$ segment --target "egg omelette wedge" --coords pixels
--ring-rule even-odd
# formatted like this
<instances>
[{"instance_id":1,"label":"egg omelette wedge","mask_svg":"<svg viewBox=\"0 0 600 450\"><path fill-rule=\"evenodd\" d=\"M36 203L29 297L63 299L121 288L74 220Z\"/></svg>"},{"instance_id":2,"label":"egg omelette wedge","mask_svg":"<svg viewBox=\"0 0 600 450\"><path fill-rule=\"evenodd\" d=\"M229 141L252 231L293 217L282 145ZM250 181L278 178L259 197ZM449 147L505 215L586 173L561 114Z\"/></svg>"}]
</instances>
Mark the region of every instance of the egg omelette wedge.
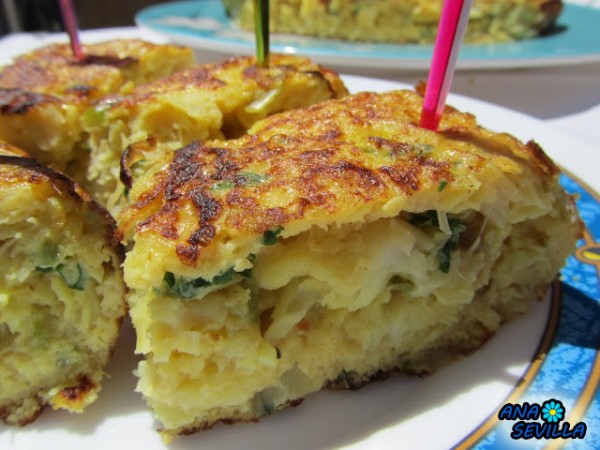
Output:
<instances>
[{"instance_id":1,"label":"egg omelette wedge","mask_svg":"<svg viewBox=\"0 0 600 450\"><path fill-rule=\"evenodd\" d=\"M124 264L132 320L137 332L137 351L145 356L138 369L140 391L160 422L166 439L214 426L218 422L252 421L300 401L307 395L324 387L355 388L394 369L409 373L430 373L443 363L480 347L503 323L525 312L529 304L544 293L573 249L582 229L571 199L558 184L558 168L535 142L522 143L508 134L494 133L479 126L474 116L447 107L438 133L418 127L423 98L410 90L381 93L362 93L265 118L237 140L194 142L166 156L168 168L137 180L130 193L132 202L119 217L119 233L131 246Z\"/></svg>"},{"instance_id":2,"label":"egg omelette wedge","mask_svg":"<svg viewBox=\"0 0 600 450\"><path fill-rule=\"evenodd\" d=\"M24 425L36 419L46 406L80 413L99 396L107 365L117 338L121 322L126 313L125 290L121 268L123 249L114 239L114 219L66 176L36 162L21 150L0 140L0 419L8 424Z\"/></svg>"},{"instance_id":3,"label":"egg omelette wedge","mask_svg":"<svg viewBox=\"0 0 600 450\"><path fill-rule=\"evenodd\" d=\"M373 1L355 0L271 0L270 5L270 28L272 32L312 36L323 39L338 39L361 42L434 44L443 4L443 0L377 0ZM472 44L497 43L531 39L552 31L563 8L562 0L474 0L469 15L469 25L465 32L465 42ZM252 0L221 0L228 14L243 29L252 30L254 22Z\"/></svg>"},{"instance_id":4,"label":"egg omelette wedge","mask_svg":"<svg viewBox=\"0 0 600 450\"><path fill-rule=\"evenodd\" d=\"M68 44L54 44L45 46L15 58L12 64L0 68L0 138L26 151L43 164L51 163L71 176L79 175L87 162L88 151L81 147L82 136L81 117L91 102L110 94L126 94L136 86L168 75L193 64L194 56L191 49L174 45L160 45L136 39L119 39L82 46L85 56L82 60L75 59Z\"/></svg>"}]
</instances>

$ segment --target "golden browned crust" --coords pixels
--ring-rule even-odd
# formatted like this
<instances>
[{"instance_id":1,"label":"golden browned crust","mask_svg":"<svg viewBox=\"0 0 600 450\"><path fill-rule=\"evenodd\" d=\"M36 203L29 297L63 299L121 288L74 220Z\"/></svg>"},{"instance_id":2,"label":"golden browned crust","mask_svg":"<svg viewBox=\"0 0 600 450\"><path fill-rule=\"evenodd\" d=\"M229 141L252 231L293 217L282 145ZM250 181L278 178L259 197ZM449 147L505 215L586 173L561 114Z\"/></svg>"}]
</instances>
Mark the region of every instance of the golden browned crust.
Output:
<instances>
[{"instance_id":1,"label":"golden browned crust","mask_svg":"<svg viewBox=\"0 0 600 450\"><path fill-rule=\"evenodd\" d=\"M54 406L59 407L70 407L76 409L82 408L86 401L86 396L98 387L85 375L80 375L77 380L73 385L63 388L59 393L54 402ZM26 416L20 416L15 419L13 412L22 405L17 404L5 405L0 409L0 420L8 425L12 425L25 426L35 421L44 411L49 405L38 394L35 399L38 408Z\"/></svg>"},{"instance_id":2,"label":"golden browned crust","mask_svg":"<svg viewBox=\"0 0 600 450\"><path fill-rule=\"evenodd\" d=\"M69 409L82 409L85 404L86 398L90 393L97 389L96 384L89 379L86 375L80 375L77 379L77 383L73 385L63 388L59 393L57 398L54 399L54 407L66 407Z\"/></svg>"},{"instance_id":3,"label":"golden browned crust","mask_svg":"<svg viewBox=\"0 0 600 450\"><path fill-rule=\"evenodd\" d=\"M22 115L27 113L31 109L41 104L56 103L60 100L52 96L28 91L20 89L6 89L0 88L0 115Z\"/></svg>"},{"instance_id":4,"label":"golden browned crust","mask_svg":"<svg viewBox=\"0 0 600 450\"><path fill-rule=\"evenodd\" d=\"M157 49L159 45L135 39L130 40L116 40L83 46L85 57L80 60L73 56L71 48L68 44L55 44L46 46L16 58L12 64L3 68L0 72L0 88L9 89L19 89L44 94L50 94L66 101L74 102L91 100L114 90L114 86L108 86L118 75L120 71L133 68L140 63L146 54ZM171 46L175 50L184 50L180 47Z\"/></svg>"},{"instance_id":5,"label":"golden browned crust","mask_svg":"<svg viewBox=\"0 0 600 450\"><path fill-rule=\"evenodd\" d=\"M309 74L326 80L332 93L340 97L347 94L347 90L335 72L317 65L307 58L280 54L272 54L269 68L259 67L255 61L255 57L247 56L232 57L224 61L212 64L202 64L175 73L169 76L153 82L137 86L131 94L123 97L116 95L106 97L100 102L114 107L121 106L128 108L134 108L138 103L151 101L153 97L158 97L172 92L193 89L207 91L216 90L226 86L229 81L222 76L229 72L232 76L239 67L242 77L234 79L236 83L252 81L266 91L276 87L284 78L294 76L299 73Z\"/></svg>"},{"instance_id":6,"label":"golden browned crust","mask_svg":"<svg viewBox=\"0 0 600 450\"><path fill-rule=\"evenodd\" d=\"M106 230L106 242L114 253L123 261L124 257L124 250L122 245L115 237L116 222L106 209L95 201L76 183L72 179L48 166L42 165L33 159L25 152L5 142L0 141L0 166L5 165L12 166L14 170L0 171L0 186L8 182L19 181L29 183L41 183L46 182L51 183L54 189L77 203L80 203L96 214Z\"/></svg>"},{"instance_id":7,"label":"golden browned crust","mask_svg":"<svg viewBox=\"0 0 600 450\"><path fill-rule=\"evenodd\" d=\"M138 234L150 233L172 242L177 255L184 265L195 267L203 251L215 242L222 242L233 236L260 235L275 228L306 220L312 221L327 216L334 217L342 211L355 210L374 202L380 205L395 197L408 198L421 190L434 191L442 182L448 191L470 188L460 184L464 174L480 176L494 165L500 170L517 170L521 166L528 166L544 177L555 177L558 171L541 149L532 144L525 146L509 135L492 133L477 126L473 116L448 108L438 134L418 126L422 98L411 91L397 91L383 94L363 93L337 101L329 101L301 110L275 115L259 123L249 134L235 141L223 142L194 143L175 152L168 169L156 175L152 183L120 217L120 238L135 229ZM188 208L196 212L197 224L192 233L184 232L179 211ZM290 200L272 205L272 199L281 192ZM435 209L436 204L421 204L421 210ZM456 150L447 152L448 145Z\"/></svg>"}]
</instances>

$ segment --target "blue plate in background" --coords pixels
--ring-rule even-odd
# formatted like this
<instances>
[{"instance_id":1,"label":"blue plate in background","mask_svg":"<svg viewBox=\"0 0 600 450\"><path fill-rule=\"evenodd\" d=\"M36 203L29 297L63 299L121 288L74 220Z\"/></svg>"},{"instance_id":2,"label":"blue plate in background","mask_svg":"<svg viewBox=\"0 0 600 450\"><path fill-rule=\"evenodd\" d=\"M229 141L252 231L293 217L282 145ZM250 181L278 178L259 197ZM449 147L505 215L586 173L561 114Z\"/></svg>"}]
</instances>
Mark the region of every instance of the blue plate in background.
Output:
<instances>
[{"instance_id":1,"label":"blue plate in background","mask_svg":"<svg viewBox=\"0 0 600 450\"><path fill-rule=\"evenodd\" d=\"M497 44L463 45L458 63L458 68L473 69L533 67L582 63L600 61L600 9L582 6L566 4L557 24L556 32L546 36L511 43ZM142 10L136 16L136 21L139 26L151 29L169 37L172 41L205 50L235 55L254 53L254 37L252 33L240 29L227 17L220 0L198 0L194 1L171 2L152 6ZM355 43L294 35L272 34L271 39L271 48L273 52L296 53L308 56L318 62L337 66L417 69L427 69L430 63L433 45L407 45L364 43Z\"/></svg>"}]
</instances>

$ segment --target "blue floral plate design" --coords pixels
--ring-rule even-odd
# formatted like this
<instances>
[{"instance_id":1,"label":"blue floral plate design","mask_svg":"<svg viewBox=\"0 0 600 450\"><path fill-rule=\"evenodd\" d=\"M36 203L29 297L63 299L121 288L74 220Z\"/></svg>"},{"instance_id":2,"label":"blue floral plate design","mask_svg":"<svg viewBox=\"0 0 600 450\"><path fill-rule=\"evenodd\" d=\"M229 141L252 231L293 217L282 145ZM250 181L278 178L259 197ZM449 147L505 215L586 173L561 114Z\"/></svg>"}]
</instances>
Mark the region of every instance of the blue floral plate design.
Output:
<instances>
[{"instance_id":1,"label":"blue floral plate design","mask_svg":"<svg viewBox=\"0 0 600 450\"><path fill-rule=\"evenodd\" d=\"M600 9L570 4L566 4L557 24L555 31L545 36L512 43L462 46L458 69L477 68L481 69L544 66L600 61L600 34L597 27L600 22ZM220 0L197 0L193 1L170 2L145 8L136 15L136 22L139 26L151 29L167 36L173 41L210 51L232 54L254 54L254 35L238 28L227 16ZM367 67L413 69L427 69L430 63L433 45L410 45L355 43L294 35L272 34L271 39L271 49L275 52L304 54L319 62L345 67Z\"/></svg>"}]
</instances>

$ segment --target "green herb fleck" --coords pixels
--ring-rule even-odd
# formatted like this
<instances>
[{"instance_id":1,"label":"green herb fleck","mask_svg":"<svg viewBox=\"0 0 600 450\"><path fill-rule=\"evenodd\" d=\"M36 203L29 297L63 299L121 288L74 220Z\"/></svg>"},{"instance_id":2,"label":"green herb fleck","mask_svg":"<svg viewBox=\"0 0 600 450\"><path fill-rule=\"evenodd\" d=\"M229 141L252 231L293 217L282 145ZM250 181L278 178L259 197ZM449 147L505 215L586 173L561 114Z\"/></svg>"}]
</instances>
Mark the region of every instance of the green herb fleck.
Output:
<instances>
[{"instance_id":1,"label":"green herb fleck","mask_svg":"<svg viewBox=\"0 0 600 450\"><path fill-rule=\"evenodd\" d=\"M262 183L268 180L270 177L269 175L252 173L250 172L240 172L238 176L239 176L239 184L245 186L250 186Z\"/></svg>"},{"instance_id":2,"label":"green herb fleck","mask_svg":"<svg viewBox=\"0 0 600 450\"><path fill-rule=\"evenodd\" d=\"M85 126L90 127L100 126L105 122L106 118L106 107L103 105L93 107L89 108L83 113L82 119Z\"/></svg>"},{"instance_id":3,"label":"green herb fleck","mask_svg":"<svg viewBox=\"0 0 600 450\"><path fill-rule=\"evenodd\" d=\"M171 272L165 272L163 279L165 286L162 291L167 294L177 297L188 299L192 298L197 295L199 288L210 286L212 283L202 278L187 279L184 277L177 277Z\"/></svg>"},{"instance_id":4,"label":"green herb fleck","mask_svg":"<svg viewBox=\"0 0 600 450\"><path fill-rule=\"evenodd\" d=\"M227 284L233 280L235 274L236 274L235 270L232 267L227 270L221 274L218 275L213 278L212 283L212 284L217 285Z\"/></svg>"},{"instance_id":5,"label":"green herb fleck","mask_svg":"<svg viewBox=\"0 0 600 450\"><path fill-rule=\"evenodd\" d=\"M212 190L228 190L233 189L236 185L241 186L251 186L259 184L267 181L270 177L269 175L253 173L249 172L241 172L236 175L234 180L224 180L216 182L209 188Z\"/></svg>"},{"instance_id":6,"label":"green herb fleck","mask_svg":"<svg viewBox=\"0 0 600 450\"><path fill-rule=\"evenodd\" d=\"M426 155L432 152L433 148L433 146L429 144L413 144L413 151L418 154L417 155L421 157Z\"/></svg>"},{"instance_id":7,"label":"green herb fleck","mask_svg":"<svg viewBox=\"0 0 600 450\"><path fill-rule=\"evenodd\" d=\"M251 269L247 269L241 272L236 272L232 266L224 272L216 276L210 281L201 277L195 278L177 277L171 272L165 272L163 279L163 287L157 291L165 294L185 299L190 299L198 295L201 288L226 284L234 280L236 275L249 279L252 275Z\"/></svg>"},{"instance_id":8,"label":"green herb fleck","mask_svg":"<svg viewBox=\"0 0 600 450\"><path fill-rule=\"evenodd\" d=\"M175 275L171 272L166 271L164 276L163 279L163 280L169 287L173 287L175 285L176 281Z\"/></svg>"},{"instance_id":9,"label":"green herb fleck","mask_svg":"<svg viewBox=\"0 0 600 450\"><path fill-rule=\"evenodd\" d=\"M451 235L445 243L443 247L438 251L438 269L444 273L448 273L450 268L452 251L456 249L458 245L461 233L462 233L466 230L466 226L460 219L452 218L448 220L451 231Z\"/></svg>"},{"instance_id":10,"label":"green herb fleck","mask_svg":"<svg viewBox=\"0 0 600 450\"><path fill-rule=\"evenodd\" d=\"M448 182L447 180L442 180L439 184L437 188L438 192L441 192L447 186Z\"/></svg>"},{"instance_id":11,"label":"green herb fleck","mask_svg":"<svg viewBox=\"0 0 600 450\"><path fill-rule=\"evenodd\" d=\"M77 290L84 290L85 280L86 279L84 270L79 263L72 262L62 263L58 263L60 256L60 252L58 248L55 244L48 244L43 247L41 252L38 256L39 263L35 266L35 270L43 273L56 272L63 280L69 288Z\"/></svg>"},{"instance_id":12,"label":"green herb fleck","mask_svg":"<svg viewBox=\"0 0 600 450\"><path fill-rule=\"evenodd\" d=\"M458 245L461 233L462 233L466 230L466 226L459 218L448 218L448 224L450 228L451 234L437 254L439 270L445 273L449 273L451 258L451 253ZM436 210L429 210L424 212L412 214L409 220L409 223L414 226L421 228L428 226L432 226L439 227L439 222Z\"/></svg>"},{"instance_id":13,"label":"green herb fleck","mask_svg":"<svg viewBox=\"0 0 600 450\"><path fill-rule=\"evenodd\" d=\"M278 235L283 231L283 227L281 226L277 226L276 228L272 230L268 230L263 233L263 239L262 241L263 245L267 245L268 246L276 244L278 241Z\"/></svg>"},{"instance_id":14,"label":"green herb fleck","mask_svg":"<svg viewBox=\"0 0 600 450\"><path fill-rule=\"evenodd\" d=\"M220 181L216 183L213 184L210 189L213 190L229 190L235 187L235 183L232 181L227 180L223 181Z\"/></svg>"},{"instance_id":15,"label":"green herb fleck","mask_svg":"<svg viewBox=\"0 0 600 450\"><path fill-rule=\"evenodd\" d=\"M59 264L56 268L56 270L63 279L69 288L82 291L84 290L85 280L84 272L82 268L79 264L74 265L70 264Z\"/></svg>"}]
</instances>

